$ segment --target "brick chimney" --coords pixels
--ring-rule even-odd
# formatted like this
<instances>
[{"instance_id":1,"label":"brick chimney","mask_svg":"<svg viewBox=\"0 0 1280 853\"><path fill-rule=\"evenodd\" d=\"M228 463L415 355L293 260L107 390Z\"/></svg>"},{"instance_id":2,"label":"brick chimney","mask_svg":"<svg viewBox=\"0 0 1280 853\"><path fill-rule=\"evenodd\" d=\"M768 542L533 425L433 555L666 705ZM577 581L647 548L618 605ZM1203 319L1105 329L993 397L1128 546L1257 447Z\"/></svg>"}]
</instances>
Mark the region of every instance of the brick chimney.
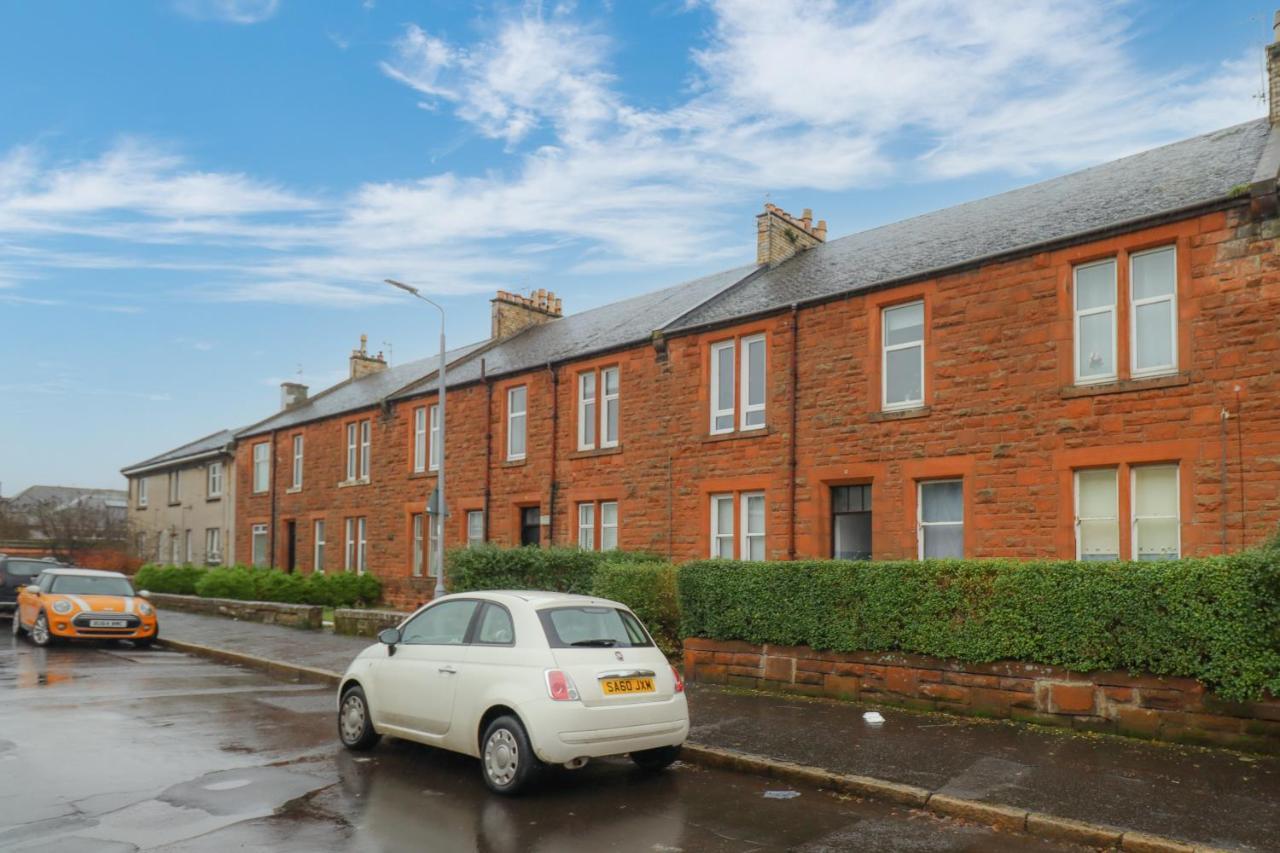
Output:
<instances>
[{"instance_id":1,"label":"brick chimney","mask_svg":"<svg viewBox=\"0 0 1280 853\"><path fill-rule=\"evenodd\" d=\"M304 384L292 382L283 382L281 385L281 410L288 410L306 402L308 398L308 386Z\"/></svg>"},{"instance_id":2,"label":"brick chimney","mask_svg":"<svg viewBox=\"0 0 1280 853\"><path fill-rule=\"evenodd\" d=\"M381 352L374 356L369 355L367 351L367 335L363 334L360 337L360 346L358 350L353 350L350 359L350 379L357 379L377 372L386 368L386 363Z\"/></svg>"},{"instance_id":3,"label":"brick chimney","mask_svg":"<svg viewBox=\"0 0 1280 853\"><path fill-rule=\"evenodd\" d=\"M811 209L805 209L801 217L797 219L775 205L766 203L764 212L757 216L757 264L774 266L800 252L826 241L827 226L825 220L820 220L814 226Z\"/></svg>"},{"instance_id":4,"label":"brick chimney","mask_svg":"<svg viewBox=\"0 0 1280 853\"><path fill-rule=\"evenodd\" d=\"M491 301L491 337L496 340L508 337L531 326L540 325L562 316L562 300L549 291L539 288L528 297L502 290L497 291L496 295Z\"/></svg>"},{"instance_id":5,"label":"brick chimney","mask_svg":"<svg viewBox=\"0 0 1280 853\"><path fill-rule=\"evenodd\" d=\"M1266 47L1266 61L1268 84L1267 94L1269 109L1269 120L1272 127L1280 126L1280 11L1276 11L1273 21L1273 42Z\"/></svg>"}]
</instances>

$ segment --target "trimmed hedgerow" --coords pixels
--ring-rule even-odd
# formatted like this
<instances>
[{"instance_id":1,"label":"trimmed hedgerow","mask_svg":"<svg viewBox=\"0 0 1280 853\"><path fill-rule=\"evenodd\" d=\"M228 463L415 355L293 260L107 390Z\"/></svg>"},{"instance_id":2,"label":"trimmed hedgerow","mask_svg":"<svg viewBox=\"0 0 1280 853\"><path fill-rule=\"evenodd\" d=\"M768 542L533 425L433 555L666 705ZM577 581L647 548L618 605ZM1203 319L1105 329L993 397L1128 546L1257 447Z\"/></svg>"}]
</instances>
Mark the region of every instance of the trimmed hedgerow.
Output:
<instances>
[{"instance_id":1,"label":"trimmed hedgerow","mask_svg":"<svg viewBox=\"0 0 1280 853\"><path fill-rule=\"evenodd\" d=\"M1013 659L1079 670L1122 669L1198 679L1227 699L1255 699L1265 692L1280 696L1280 550L1263 548L1230 556L1159 562L975 561L863 562L841 561L759 562L699 561L681 567L678 584L683 636L814 647L834 651L901 651L974 662Z\"/></svg>"},{"instance_id":2,"label":"trimmed hedgerow","mask_svg":"<svg viewBox=\"0 0 1280 853\"><path fill-rule=\"evenodd\" d=\"M681 650L680 619L677 597L677 567L665 562L606 562L599 567L594 576L591 594L626 604L643 622L662 651L669 656L679 654Z\"/></svg>"},{"instance_id":3,"label":"trimmed hedgerow","mask_svg":"<svg viewBox=\"0 0 1280 853\"><path fill-rule=\"evenodd\" d=\"M450 550L446 558L446 582L451 592L491 589L525 589L546 590L591 595L595 572L606 563L652 562L659 559L650 555L615 551L599 552L567 547L540 548L536 547L506 548L490 545Z\"/></svg>"},{"instance_id":4,"label":"trimmed hedgerow","mask_svg":"<svg viewBox=\"0 0 1280 853\"><path fill-rule=\"evenodd\" d=\"M336 573L330 574L296 574L272 569L237 566L210 569L197 567L148 565L141 568L134 577L134 587L154 592L245 600L308 604L332 607L364 606L376 603L381 595L381 583L371 574Z\"/></svg>"},{"instance_id":5,"label":"trimmed hedgerow","mask_svg":"<svg viewBox=\"0 0 1280 853\"><path fill-rule=\"evenodd\" d=\"M134 576L133 583L137 589L161 593L194 595L196 585L200 579L208 570L203 568L188 565L178 566L170 566L155 564L149 564L141 567Z\"/></svg>"}]
</instances>

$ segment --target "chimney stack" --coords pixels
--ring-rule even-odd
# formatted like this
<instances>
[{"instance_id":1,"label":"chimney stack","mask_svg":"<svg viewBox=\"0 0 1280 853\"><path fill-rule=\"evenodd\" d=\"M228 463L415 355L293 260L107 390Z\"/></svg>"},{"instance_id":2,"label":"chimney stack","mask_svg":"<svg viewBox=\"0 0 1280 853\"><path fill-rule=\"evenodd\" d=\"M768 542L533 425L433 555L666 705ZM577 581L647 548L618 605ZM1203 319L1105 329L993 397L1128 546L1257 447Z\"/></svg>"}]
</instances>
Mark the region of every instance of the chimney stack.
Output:
<instances>
[{"instance_id":1,"label":"chimney stack","mask_svg":"<svg viewBox=\"0 0 1280 853\"><path fill-rule=\"evenodd\" d=\"M350 378L354 380L377 372L386 368L386 363L381 352L374 356L369 355L367 351L367 335L363 334L360 337L360 346L358 350L353 350L350 359Z\"/></svg>"},{"instance_id":2,"label":"chimney stack","mask_svg":"<svg viewBox=\"0 0 1280 853\"><path fill-rule=\"evenodd\" d=\"M308 398L308 386L304 384L292 382L283 382L281 385L281 411L293 408L306 402Z\"/></svg>"},{"instance_id":3,"label":"chimney stack","mask_svg":"<svg viewBox=\"0 0 1280 853\"><path fill-rule=\"evenodd\" d=\"M531 326L544 324L562 316L562 300L550 291L540 288L527 297L500 289L491 301L491 338L495 340L509 337Z\"/></svg>"},{"instance_id":4,"label":"chimney stack","mask_svg":"<svg viewBox=\"0 0 1280 853\"><path fill-rule=\"evenodd\" d=\"M800 252L825 242L827 231L826 220L820 220L814 226L812 210L806 208L800 218L794 217L775 205L766 203L764 212L757 216L757 265L774 266Z\"/></svg>"},{"instance_id":5,"label":"chimney stack","mask_svg":"<svg viewBox=\"0 0 1280 853\"><path fill-rule=\"evenodd\" d=\"M1273 42L1266 47L1266 64L1268 81L1267 94L1269 113L1269 121L1272 127L1280 126L1280 11L1276 11L1273 21Z\"/></svg>"}]
</instances>

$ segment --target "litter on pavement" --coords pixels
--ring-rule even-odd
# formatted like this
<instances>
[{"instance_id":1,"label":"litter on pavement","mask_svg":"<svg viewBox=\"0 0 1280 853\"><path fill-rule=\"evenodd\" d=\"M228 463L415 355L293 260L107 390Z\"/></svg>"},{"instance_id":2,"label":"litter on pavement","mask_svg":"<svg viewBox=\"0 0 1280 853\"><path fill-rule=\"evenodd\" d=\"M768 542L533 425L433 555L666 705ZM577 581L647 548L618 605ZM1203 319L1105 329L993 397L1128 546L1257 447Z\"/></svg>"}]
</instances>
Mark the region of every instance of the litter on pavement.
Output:
<instances>
[{"instance_id":1,"label":"litter on pavement","mask_svg":"<svg viewBox=\"0 0 1280 853\"><path fill-rule=\"evenodd\" d=\"M771 799L776 799L783 800L796 798L801 796L801 792L790 790L768 790L763 793L764 798Z\"/></svg>"},{"instance_id":2,"label":"litter on pavement","mask_svg":"<svg viewBox=\"0 0 1280 853\"><path fill-rule=\"evenodd\" d=\"M868 711L863 714L863 718L866 723L877 724L883 723L885 719L879 712L873 711Z\"/></svg>"}]
</instances>

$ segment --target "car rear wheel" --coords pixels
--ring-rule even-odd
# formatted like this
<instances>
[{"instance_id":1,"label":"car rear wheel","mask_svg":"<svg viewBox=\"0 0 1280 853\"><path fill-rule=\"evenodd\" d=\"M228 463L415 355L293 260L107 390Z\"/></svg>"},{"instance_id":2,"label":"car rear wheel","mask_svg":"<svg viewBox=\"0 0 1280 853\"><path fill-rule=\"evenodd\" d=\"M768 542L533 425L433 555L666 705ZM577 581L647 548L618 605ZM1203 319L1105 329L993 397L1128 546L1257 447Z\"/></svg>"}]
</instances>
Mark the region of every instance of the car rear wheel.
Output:
<instances>
[{"instance_id":1,"label":"car rear wheel","mask_svg":"<svg viewBox=\"0 0 1280 853\"><path fill-rule=\"evenodd\" d=\"M637 766L648 772L657 772L663 770L679 758L681 746L667 746L630 753L630 757Z\"/></svg>"},{"instance_id":2,"label":"car rear wheel","mask_svg":"<svg viewBox=\"0 0 1280 853\"><path fill-rule=\"evenodd\" d=\"M367 700L363 691L359 686L354 686L342 695L338 717L338 727L340 738L345 747L354 751L362 751L370 749L380 740L380 736L373 728Z\"/></svg>"},{"instance_id":3,"label":"car rear wheel","mask_svg":"<svg viewBox=\"0 0 1280 853\"><path fill-rule=\"evenodd\" d=\"M524 727L516 717L507 715L496 718L487 728L482 740L481 759L482 775L486 785L497 794L514 795L530 784L541 771L543 764L535 755Z\"/></svg>"},{"instance_id":4,"label":"car rear wheel","mask_svg":"<svg viewBox=\"0 0 1280 853\"><path fill-rule=\"evenodd\" d=\"M41 647L46 647L50 645L52 640L52 636L49 629L47 618L45 613L41 612L37 616L35 621L29 631L30 638L34 645Z\"/></svg>"}]
</instances>

